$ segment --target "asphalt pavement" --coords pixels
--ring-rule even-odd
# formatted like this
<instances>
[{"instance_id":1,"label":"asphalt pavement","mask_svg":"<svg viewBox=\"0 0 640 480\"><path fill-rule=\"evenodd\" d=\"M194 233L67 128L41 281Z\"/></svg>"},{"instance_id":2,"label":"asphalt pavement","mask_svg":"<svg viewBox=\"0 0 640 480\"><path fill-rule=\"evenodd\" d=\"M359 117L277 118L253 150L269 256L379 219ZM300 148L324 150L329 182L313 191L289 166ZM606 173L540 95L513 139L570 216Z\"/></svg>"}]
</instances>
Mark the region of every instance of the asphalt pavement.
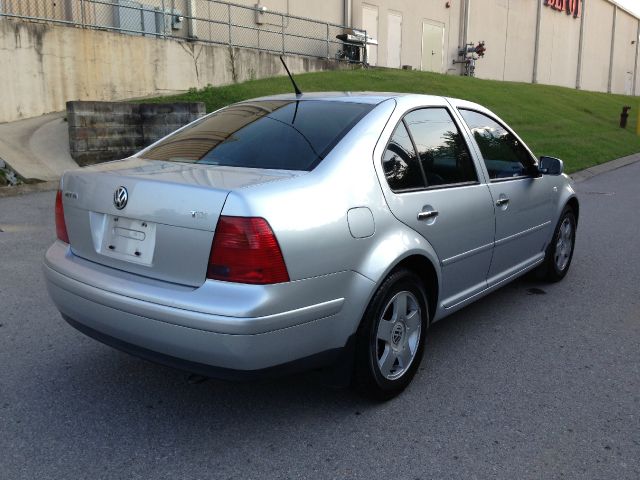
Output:
<instances>
[{"instance_id":1,"label":"asphalt pavement","mask_svg":"<svg viewBox=\"0 0 640 480\"><path fill-rule=\"evenodd\" d=\"M191 382L185 373L143 361L106 347L78 333L61 319L46 293L41 268L42 254L54 238L53 191L0 199L0 479L298 479L306 478L487 479L640 479L640 162L578 183L582 207L573 267L563 282L551 285L526 278L511 284L435 325L429 334L425 356L413 384L400 397L385 403L368 402L350 391L328 388L314 372L264 383Z\"/></svg>"}]
</instances>

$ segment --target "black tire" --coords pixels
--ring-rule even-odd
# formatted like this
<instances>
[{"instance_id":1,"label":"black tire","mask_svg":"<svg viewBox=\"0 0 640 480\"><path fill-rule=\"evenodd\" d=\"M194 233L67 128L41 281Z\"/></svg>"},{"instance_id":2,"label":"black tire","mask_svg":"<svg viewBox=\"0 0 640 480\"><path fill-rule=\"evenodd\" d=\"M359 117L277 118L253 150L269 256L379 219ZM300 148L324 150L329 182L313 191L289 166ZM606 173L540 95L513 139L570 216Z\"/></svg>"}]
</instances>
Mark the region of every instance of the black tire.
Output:
<instances>
[{"instance_id":1,"label":"black tire","mask_svg":"<svg viewBox=\"0 0 640 480\"><path fill-rule=\"evenodd\" d=\"M429 316L427 296L424 286L418 276L404 268L390 274L380 286L368 306L356 336L355 363L353 382L358 391L368 397L378 400L387 400L396 396L406 388L414 377L423 356L426 333L429 323ZM390 312L394 313L404 302L405 310L403 320L389 321L389 334L390 340L386 342L378 338L380 324L388 318ZM389 360L394 362L387 375L383 374L379 362ZM411 356L410 360L404 360L406 350L406 356ZM416 311L420 319L412 316ZM414 326L419 324L419 330ZM401 365L406 361L407 366Z\"/></svg>"},{"instance_id":2,"label":"black tire","mask_svg":"<svg viewBox=\"0 0 640 480\"><path fill-rule=\"evenodd\" d=\"M537 272L540 279L552 282L557 282L563 279L566 275L570 267L575 247L576 230L577 224L574 212L570 206L566 206L563 211L556 226L552 240L548 246L543 264L539 267ZM566 221L570 228L570 237L567 239L565 234L564 243L570 242L570 248L567 255L560 252L560 238L563 233L562 230ZM558 260L559 255L563 257L565 261L559 262Z\"/></svg>"}]
</instances>

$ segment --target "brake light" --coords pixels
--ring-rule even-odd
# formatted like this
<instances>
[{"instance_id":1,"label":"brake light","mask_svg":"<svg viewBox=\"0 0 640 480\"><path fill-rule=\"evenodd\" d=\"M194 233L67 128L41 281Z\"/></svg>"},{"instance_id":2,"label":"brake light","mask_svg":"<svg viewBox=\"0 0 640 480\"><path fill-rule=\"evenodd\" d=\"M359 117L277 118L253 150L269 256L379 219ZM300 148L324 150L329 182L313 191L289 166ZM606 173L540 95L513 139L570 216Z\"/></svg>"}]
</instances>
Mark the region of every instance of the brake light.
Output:
<instances>
[{"instance_id":1,"label":"brake light","mask_svg":"<svg viewBox=\"0 0 640 480\"><path fill-rule=\"evenodd\" d=\"M64 217L64 210L62 202L62 193L59 189L56 194L55 207L55 218L56 230L57 238L62 241L66 243L70 243Z\"/></svg>"},{"instance_id":2,"label":"brake light","mask_svg":"<svg viewBox=\"0 0 640 480\"><path fill-rule=\"evenodd\" d=\"M242 217L220 216L216 229L209 260L206 278L239 283L258 284L269 284L285 282L289 281L287 269L277 240L271 228L265 219L257 217Z\"/></svg>"}]
</instances>

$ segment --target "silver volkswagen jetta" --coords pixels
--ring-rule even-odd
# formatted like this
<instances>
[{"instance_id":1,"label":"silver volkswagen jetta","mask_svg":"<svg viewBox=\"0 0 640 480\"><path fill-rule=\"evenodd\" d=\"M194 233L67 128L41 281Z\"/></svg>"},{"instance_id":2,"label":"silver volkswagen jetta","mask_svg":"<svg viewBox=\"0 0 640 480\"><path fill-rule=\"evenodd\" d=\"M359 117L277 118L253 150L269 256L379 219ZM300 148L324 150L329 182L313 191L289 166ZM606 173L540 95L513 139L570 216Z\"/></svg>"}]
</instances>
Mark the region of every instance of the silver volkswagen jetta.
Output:
<instances>
[{"instance_id":1,"label":"silver volkswagen jetta","mask_svg":"<svg viewBox=\"0 0 640 480\"><path fill-rule=\"evenodd\" d=\"M171 134L130 158L65 173L56 200L57 241L47 250L44 267L49 293L66 320L79 330L107 344L142 357L209 376L249 378L278 371L332 365L353 373L353 382L370 395L387 399L405 389L420 364L429 325L534 268L551 282L564 278L571 262L580 204L559 159L545 157L538 161L517 135L496 115L475 103L433 96L371 93L275 95L239 103L219 110Z\"/></svg>"}]
</instances>

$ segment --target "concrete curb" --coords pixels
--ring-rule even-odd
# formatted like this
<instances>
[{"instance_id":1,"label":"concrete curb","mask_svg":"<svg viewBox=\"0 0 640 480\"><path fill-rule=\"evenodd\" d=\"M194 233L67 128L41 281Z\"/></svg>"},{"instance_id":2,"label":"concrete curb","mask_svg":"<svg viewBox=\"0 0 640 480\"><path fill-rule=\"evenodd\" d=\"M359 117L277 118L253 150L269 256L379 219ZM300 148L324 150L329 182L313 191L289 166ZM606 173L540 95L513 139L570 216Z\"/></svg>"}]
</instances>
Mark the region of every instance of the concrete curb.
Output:
<instances>
[{"instance_id":1,"label":"concrete curb","mask_svg":"<svg viewBox=\"0 0 640 480\"><path fill-rule=\"evenodd\" d=\"M57 190L59 185L59 181L49 181L45 182L31 184L25 184L12 187L0 187L0 198L16 196L39 192L43 192Z\"/></svg>"},{"instance_id":2,"label":"concrete curb","mask_svg":"<svg viewBox=\"0 0 640 480\"><path fill-rule=\"evenodd\" d=\"M640 153L624 157L576 172L569 175L574 182L579 183L593 177L640 161ZM0 187L0 198L22 195L39 192L52 191L58 189L59 181L49 181L35 184L29 184L12 187Z\"/></svg>"},{"instance_id":3,"label":"concrete curb","mask_svg":"<svg viewBox=\"0 0 640 480\"><path fill-rule=\"evenodd\" d=\"M573 173L569 175L574 182L579 183L584 181L597 175L612 171L631 164L640 161L640 152L632 155L624 157L598 165Z\"/></svg>"}]
</instances>

